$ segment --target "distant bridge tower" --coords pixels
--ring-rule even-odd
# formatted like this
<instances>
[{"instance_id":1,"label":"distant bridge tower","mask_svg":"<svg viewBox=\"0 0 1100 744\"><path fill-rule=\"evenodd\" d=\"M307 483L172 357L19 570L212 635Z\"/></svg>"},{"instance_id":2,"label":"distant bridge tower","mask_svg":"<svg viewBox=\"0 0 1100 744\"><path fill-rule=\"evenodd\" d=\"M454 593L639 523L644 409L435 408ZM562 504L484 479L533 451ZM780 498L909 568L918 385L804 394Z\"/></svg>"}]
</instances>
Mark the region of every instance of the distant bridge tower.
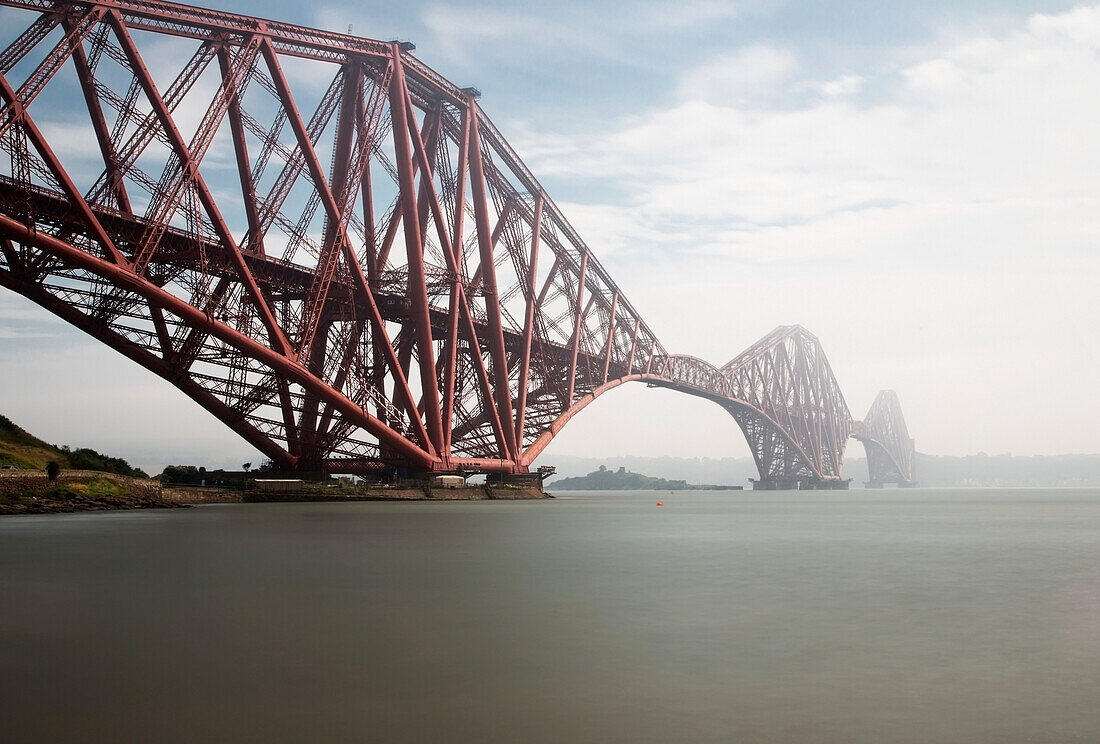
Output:
<instances>
[{"instance_id":1,"label":"distant bridge tower","mask_svg":"<svg viewBox=\"0 0 1100 744\"><path fill-rule=\"evenodd\" d=\"M730 397L737 402L726 405L747 438L761 477L754 482L754 489L846 488L849 481L842 478L843 452L850 433L851 419L850 413L818 338L798 325L778 327L720 369L728 380Z\"/></svg>"},{"instance_id":2,"label":"distant bridge tower","mask_svg":"<svg viewBox=\"0 0 1100 744\"><path fill-rule=\"evenodd\" d=\"M871 487L880 487L885 484L895 483L903 487L911 487L916 485L913 468L916 443L909 436L896 393L890 389L879 392L864 421L853 423L851 436L863 443L866 451L870 478L867 485Z\"/></svg>"}]
</instances>

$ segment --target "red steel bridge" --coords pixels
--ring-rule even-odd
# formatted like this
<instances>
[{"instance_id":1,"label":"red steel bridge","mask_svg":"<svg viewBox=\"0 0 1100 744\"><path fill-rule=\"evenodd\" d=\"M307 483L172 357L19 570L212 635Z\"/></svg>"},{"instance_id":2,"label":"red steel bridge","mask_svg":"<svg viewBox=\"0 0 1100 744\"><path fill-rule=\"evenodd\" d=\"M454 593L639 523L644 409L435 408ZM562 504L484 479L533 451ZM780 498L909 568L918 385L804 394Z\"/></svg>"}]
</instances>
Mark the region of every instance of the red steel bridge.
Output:
<instances>
[{"instance_id":1,"label":"red steel bridge","mask_svg":"<svg viewBox=\"0 0 1100 744\"><path fill-rule=\"evenodd\" d=\"M861 441L865 446L870 479L866 485L870 487L880 487L891 482L902 487L912 487L916 485L914 474L915 442L909 436L896 393L890 389L879 392L864 420L853 424L852 437Z\"/></svg>"},{"instance_id":2,"label":"red steel bridge","mask_svg":"<svg viewBox=\"0 0 1100 744\"><path fill-rule=\"evenodd\" d=\"M797 326L779 328L721 367L668 352L478 104L479 91L453 85L411 55L412 44L380 41L154 0L0 0L0 146L0 282L167 380L284 469L370 474L400 468L424 472L478 472L521 477L570 418L606 391L631 380L707 398L728 409L751 445L763 486L843 486L842 455L854 424L818 339ZM873 410L854 432L902 478L911 478L911 445L901 421Z\"/></svg>"}]
</instances>

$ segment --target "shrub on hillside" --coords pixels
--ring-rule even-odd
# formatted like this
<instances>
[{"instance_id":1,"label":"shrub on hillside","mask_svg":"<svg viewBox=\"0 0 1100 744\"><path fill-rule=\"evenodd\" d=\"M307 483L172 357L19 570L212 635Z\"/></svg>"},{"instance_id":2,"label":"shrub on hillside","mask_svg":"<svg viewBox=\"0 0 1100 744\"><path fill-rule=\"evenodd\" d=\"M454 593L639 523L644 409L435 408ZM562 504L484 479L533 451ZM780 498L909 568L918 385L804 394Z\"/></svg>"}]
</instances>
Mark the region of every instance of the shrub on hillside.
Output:
<instances>
[{"instance_id":1,"label":"shrub on hillside","mask_svg":"<svg viewBox=\"0 0 1100 744\"><path fill-rule=\"evenodd\" d=\"M132 477L147 478L147 474L139 468L133 468L125 459L108 456L89 448L79 448L73 451L67 446L61 446L61 451L65 453L68 458L73 469L106 472Z\"/></svg>"}]
</instances>

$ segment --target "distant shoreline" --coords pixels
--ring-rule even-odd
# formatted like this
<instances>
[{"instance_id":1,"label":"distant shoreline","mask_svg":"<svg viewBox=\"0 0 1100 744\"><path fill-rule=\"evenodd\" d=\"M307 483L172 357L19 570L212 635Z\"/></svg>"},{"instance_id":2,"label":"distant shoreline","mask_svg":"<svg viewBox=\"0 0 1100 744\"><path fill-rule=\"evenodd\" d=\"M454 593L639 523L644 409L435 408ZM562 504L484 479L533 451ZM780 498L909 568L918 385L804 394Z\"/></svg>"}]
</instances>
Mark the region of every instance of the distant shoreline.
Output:
<instances>
[{"instance_id":1,"label":"distant shoreline","mask_svg":"<svg viewBox=\"0 0 1100 744\"><path fill-rule=\"evenodd\" d=\"M738 485L697 485L689 484L684 486L662 487L657 486L635 487L619 487L609 486L605 487L587 486L583 487L567 485L562 487L558 481L547 485L552 489L564 491L639 491L663 492L688 491L714 491L745 490L744 486Z\"/></svg>"}]
</instances>

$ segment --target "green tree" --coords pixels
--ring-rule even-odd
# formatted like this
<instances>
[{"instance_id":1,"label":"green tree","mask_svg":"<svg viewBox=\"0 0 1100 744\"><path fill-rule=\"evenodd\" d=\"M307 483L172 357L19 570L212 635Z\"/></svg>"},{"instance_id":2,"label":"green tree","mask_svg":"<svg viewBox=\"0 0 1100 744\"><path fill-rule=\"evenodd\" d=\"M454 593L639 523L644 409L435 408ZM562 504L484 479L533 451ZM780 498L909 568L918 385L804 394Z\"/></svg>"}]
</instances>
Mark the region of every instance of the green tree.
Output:
<instances>
[{"instance_id":1,"label":"green tree","mask_svg":"<svg viewBox=\"0 0 1100 744\"><path fill-rule=\"evenodd\" d=\"M196 484L200 482L201 478L199 469L192 465L171 465L165 467L160 476L161 482L165 484Z\"/></svg>"},{"instance_id":2,"label":"green tree","mask_svg":"<svg viewBox=\"0 0 1100 744\"><path fill-rule=\"evenodd\" d=\"M78 448L74 450L62 445L61 450L69 459L71 468L81 470L89 470L114 473L132 477L148 477L146 473L139 468L133 468L126 460L105 455L91 448Z\"/></svg>"}]
</instances>

